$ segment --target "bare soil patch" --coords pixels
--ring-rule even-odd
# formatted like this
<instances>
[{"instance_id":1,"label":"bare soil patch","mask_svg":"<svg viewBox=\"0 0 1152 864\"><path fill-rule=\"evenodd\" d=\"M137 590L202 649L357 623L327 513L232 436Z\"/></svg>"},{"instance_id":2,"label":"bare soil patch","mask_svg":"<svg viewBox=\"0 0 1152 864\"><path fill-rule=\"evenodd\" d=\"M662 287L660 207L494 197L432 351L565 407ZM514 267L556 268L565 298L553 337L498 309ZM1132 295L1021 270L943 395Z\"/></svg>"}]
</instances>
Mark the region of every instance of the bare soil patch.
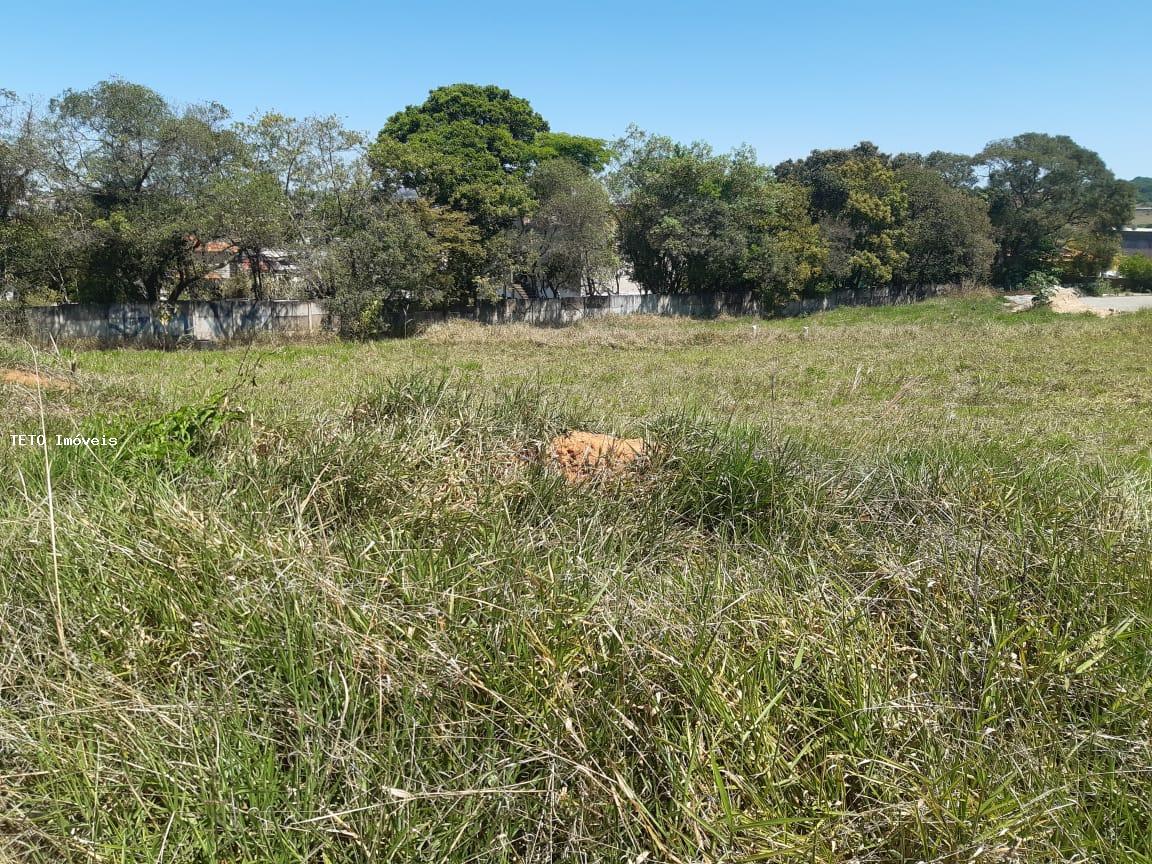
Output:
<instances>
[{"instance_id":1,"label":"bare soil patch","mask_svg":"<svg viewBox=\"0 0 1152 864\"><path fill-rule=\"evenodd\" d=\"M37 388L48 389L69 390L74 389L74 384L66 380L37 374L15 369L0 369L0 381L5 383L18 385L33 389Z\"/></svg>"},{"instance_id":2,"label":"bare soil patch","mask_svg":"<svg viewBox=\"0 0 1152 864\"><path fill-rule=\"evenodd\" d=\"M618 475L646 457L647 449L646 442L639 438L628 439L585 431L572 431L552 439L550 449L551 459L562 472L569 483L580 483L595 476Z\"/></svg>"},{"instance_id":3,"label":"bare soil patch","mask_svg":"<svg viewBox=\"0 0 1152 864\"><path fill-rule=\"evenodd\" d=\"M1054 291L1050 294L1049 305L1053 312L1071 314L1092 314L1102 318L1115 313L1110 309L1101 309L1092 307L1085 303L1077 293L1071 289L1065 288Z\"/></svg>"}]
</instances>

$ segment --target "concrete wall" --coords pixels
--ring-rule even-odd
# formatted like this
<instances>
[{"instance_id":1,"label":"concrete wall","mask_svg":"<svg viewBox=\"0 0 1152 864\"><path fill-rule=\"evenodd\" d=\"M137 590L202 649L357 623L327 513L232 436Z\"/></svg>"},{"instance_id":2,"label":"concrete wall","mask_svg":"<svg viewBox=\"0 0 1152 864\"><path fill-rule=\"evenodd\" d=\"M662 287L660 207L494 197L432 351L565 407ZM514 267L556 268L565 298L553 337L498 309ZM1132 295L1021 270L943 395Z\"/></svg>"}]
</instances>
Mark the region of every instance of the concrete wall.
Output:
<instances>
[{"instance_id":1,"label":"concrete wall","mask_svg":"<svg viewBox=\"0 0 1152 864\"><path fill-rule=\"evenodd\" d=\"M49 307L34 307L26 310L27 326L33 335L45 338L50 335L57 340L87 340L136 343L225 342L260 333L300 335L322 331L328 326L329 317L319 304L311 301L267 301L234 300L230 301L192 301L152 306L145 304L74 304Z\"/></svg>"},{"instance_id":2,"label":"concrete wall","mask_svg":"<svg viewBox=\"0 0 1152 864\"><path fill-rule=\"evenodd\" d=\"M724 316L761 315L760 303L748 293L714 293L685 295L616 295L540 300L508 300L493 304L480 304L476 311L476 318L484 323L505 323L520 322L548 325L565 324L584 319L614 315L643 314L709 318Z\"/></svg>"},{"instance_id":3,"label":"concrete wall","mask_svg":"<svg viewBox=\"0 0 1152 864\"><path fill-rule=\"evenodd\" d=\"M235 301L183 302L152 307L145 304L69 305L25 309L30 334L45 339L152 344L185 344L226 342L265 333L299 336L334 329L334 321L319 301ZM397 311L391 315L391 330L398 335L409 335L430 324L460 317L489 324L520 322L544 326L560 326L584 319L615 315L642 314L705 318L767 315L791 317L848 305L890 305L914 302L943 293L951 286L933 286L916 289L879 289L861 292L843 291L793 301L773 308L764 308L752 294L719 292L685 295L617 295L539 300L509 300L438 311Z\"/></svg>"},{"instance_id":4,"label":"concrete wall","mask_svg":"<svg viewBox=\"0 0 1152 864\"><path fill-rule=\"evenodd\" d=\"M391 321L393 330L400 334L410 333L424 326L454 318L467 318L490 324L521 322L545 326L559 326L585 319L614 315L643 314L706 318L725 316L764 316L793 317L843 306L876 306L912 303L954 290L957 286L928 286L911 289L879 289L858 292L840 291L788 302L772 308L764 308L753 294L720 292L678 295L616 295L538 300L509 300L479 304L474 308L462 308L443 311L419 311L395 314Z\"/></svg>"}]
</instances>

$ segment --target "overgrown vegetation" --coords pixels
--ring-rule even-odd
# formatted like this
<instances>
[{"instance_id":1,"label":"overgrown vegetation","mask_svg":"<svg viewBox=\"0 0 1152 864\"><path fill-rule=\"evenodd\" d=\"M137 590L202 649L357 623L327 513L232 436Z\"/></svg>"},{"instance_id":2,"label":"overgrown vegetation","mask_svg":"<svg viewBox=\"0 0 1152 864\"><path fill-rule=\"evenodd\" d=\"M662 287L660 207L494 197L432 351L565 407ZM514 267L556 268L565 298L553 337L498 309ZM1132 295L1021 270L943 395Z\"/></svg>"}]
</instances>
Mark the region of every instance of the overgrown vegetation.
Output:
<instances>
[{"instance_id":1,"label":"overgrown vegetation","mask_svg":"<svg viewBox=\"0 0 1152 864\"><path fill-rule=\"evenodd\" d=\"M193 298L301 296L329 298L358 336L381 330L381 310L441 308L501 297L612 293L629 277L653 293L728 289L758 293L767 306L802 294L844 288L963 283L1016 287L1033 272L1051 273L1065 282L1093 283L1119 251L1117 228L1131 219L1137 186L1116 179L1097 154L1062 136L1029 133L990 143L980 154L886 154L869 142L765 167L749 147L718 155L703 143L685 144L632 128L615 143L557 131L526 100L494 85L450 84L386 119L375 138L345 128L335 117L292 118L272 112L235 122L217 102L177 107L146 86L112 78L83 90L67 90L42 110L8 91L0 91L0 293L26 302L157 302Z\"/></svg>"},{"instance_id":2,"label":"overgrown vegetation","mask_svg":"<svg viewBox=\"0 0 1152 864\"><path fill-rule=\"evenodd\" d=\"M1138 254L1121 256L1118 264L1117 271L1126 284L1131 290L1145 292L1152 291L1152 258Z\"/></svg>"},{"instance_id":3,"label":"overgrown vegetation","mask_svg":"<svg viewBox=\"0 0 1152 864\"><path fill-rule=\"evenodd\" d=\"M50 448L54 516L50 520L42 451L0 443L0 853L19 860L356 861L1138 861L1151 859L1152 502L1147 377L1140 375L1152 317L1071 320L1046 313L1012 317L980 298L777 322L598 321L559 331L452 324L409 342L275 348L255 367L244 352L101 352L39 358L40 365L74 367L75 390L44 391L48 435L115 430L131 441L172 443L121 471L129 450ZM654 447L646 470L571 487L539 457L550 437L572 427L644 436ZM0 384L0 404L22 432L40 428L35 391ZM543 344L564 353L563 367L533 370ZM225 422L210 395L224 391L244 415ZM4 346L0 364L32 369L29 354Z\"/></svg>"}]
</instances>

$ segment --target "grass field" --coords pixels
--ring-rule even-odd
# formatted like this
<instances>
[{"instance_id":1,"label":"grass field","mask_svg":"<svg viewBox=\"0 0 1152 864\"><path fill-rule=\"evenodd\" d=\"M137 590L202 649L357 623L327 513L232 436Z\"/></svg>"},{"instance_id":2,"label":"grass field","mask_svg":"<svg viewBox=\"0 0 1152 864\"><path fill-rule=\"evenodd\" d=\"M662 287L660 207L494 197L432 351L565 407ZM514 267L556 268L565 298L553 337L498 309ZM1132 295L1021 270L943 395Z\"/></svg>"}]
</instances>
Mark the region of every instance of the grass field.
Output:
<instances>
[{"instance_id":1,"label":"grass field","mask_svg":"<svg viewBox=\"0 0 1152 864\"><path fill-rule=\"evenodd\" d=\"M973 298L886 309L850 309L793 321L620 319L554 329L450 324L408 341L265 346L204 352L71 351L34 357L25 346L0 346L0 369L46 373L43 395L14 379L0 390L0 666L0 860L226 862L1132 861L1152 863L1152 313L1101 318L1003 312L994 300ZM553 436L574 428L646 438L652 458L635 470L570 486L541 456ZM45 448L14 446L10 434L40 432L116 436L119 447Z\"/></svg>"}]
</instances>

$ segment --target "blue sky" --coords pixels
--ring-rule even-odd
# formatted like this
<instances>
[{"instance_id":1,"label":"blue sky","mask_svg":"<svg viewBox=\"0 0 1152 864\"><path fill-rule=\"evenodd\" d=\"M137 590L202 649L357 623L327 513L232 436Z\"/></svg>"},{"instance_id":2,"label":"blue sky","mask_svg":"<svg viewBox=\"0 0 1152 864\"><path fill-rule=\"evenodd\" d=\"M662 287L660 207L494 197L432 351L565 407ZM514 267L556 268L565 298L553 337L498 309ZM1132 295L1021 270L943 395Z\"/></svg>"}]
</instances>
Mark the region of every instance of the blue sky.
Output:
<instances>
[{"instance_id":1,"label":"blue sky","mask_svg":"<svg viewBox=\"0 0 1152 864\"><path fill-rule=\"evenodd\" d=\"M0 59L0 86L45 98L116 75L148 85L178 103L216 99L238 116L273 109L298 116L335 113L355 128L375 133L392 112L423 99L429 88L458 81L500 84L529 99L557 130L613 138L630 123L683 140L705 140L722 150L748 142L767 163L868 138L890 152L941 149L972 153L992 139L1032 130L1067 134L1100 153L1119 176L1152 175L1152 56L1152 3L984 2L938 4L898 2L758 3L497 2L264 2L206 5L114 0L105 3L8 0Z\"/></svg>"}]
</instances>

